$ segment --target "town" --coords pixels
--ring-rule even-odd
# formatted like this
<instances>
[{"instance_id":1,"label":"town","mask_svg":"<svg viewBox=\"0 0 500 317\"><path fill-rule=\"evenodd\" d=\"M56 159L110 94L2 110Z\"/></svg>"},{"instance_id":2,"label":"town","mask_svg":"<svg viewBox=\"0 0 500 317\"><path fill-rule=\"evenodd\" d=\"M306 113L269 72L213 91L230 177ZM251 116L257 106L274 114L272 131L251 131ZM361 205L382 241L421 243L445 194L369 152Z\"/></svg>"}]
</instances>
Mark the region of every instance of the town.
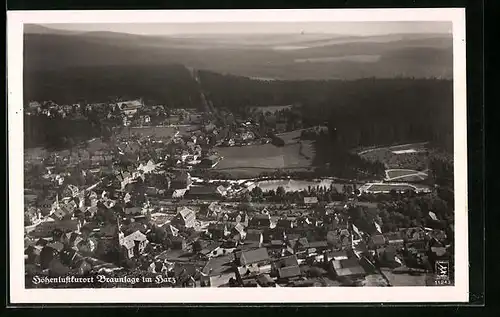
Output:
<instances>
[{"instance_id":1,"label":"town","mask_svg":"<svg viewBox=\"0 0 500 317\"><path fill-rule=\"evenodd\" d=\"M240 114L216 108L207 100L203 110L152 105L138 99L92 104L59 105L54 102L31 102L25 106L25 118L32 120L88 121L96 125L99 132L86 138L66 138L50 149L35 148L25 149L25 206L24 210L26 287L270 287L399 286L438 285L435 262L447 262L453 269L453 203L431 177L432 171L415 167L407 162L423 162L428 152L424 145L414 144L361 150L352 155L361 163L352 169L358 174L350 178L324 173L325 168L313 164L315 138L329 133L327 126L308 126L294 110L296 105L251 108ZM67 281L50 285L33 282L43 276L49 278L70 276L89 277L84 284ZM38 131L32 130L27 133L35 136ZM451 271L449 283L454 283Z\"/></svg>"}]
</instances>

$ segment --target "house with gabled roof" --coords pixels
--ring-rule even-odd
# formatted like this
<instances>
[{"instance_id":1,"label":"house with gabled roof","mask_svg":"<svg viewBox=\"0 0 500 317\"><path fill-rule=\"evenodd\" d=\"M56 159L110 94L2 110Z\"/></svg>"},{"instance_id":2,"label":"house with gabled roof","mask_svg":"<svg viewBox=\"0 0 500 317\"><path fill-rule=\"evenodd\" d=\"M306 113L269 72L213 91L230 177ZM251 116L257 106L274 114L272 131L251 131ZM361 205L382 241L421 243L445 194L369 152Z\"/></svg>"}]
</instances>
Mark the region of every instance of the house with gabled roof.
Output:
<instances>
[{"instance_id":1,"label":"house with gabled roof","mask_svg":"<svg viewBox=\"0 0 500 317\"><path fill-rule=\"evenodd\" d=\"M278 228L285 229L292 229L294 226L294 222L292 219L285 217L283 217L277 221L276 227Z\"/></svg>"},{"instance_id":2,"label":"house with gabled roof","mask_svg":"<svg viewBox=\"0 0 500 317\"><path fill-rule=\"evenodd\" d=\"M387 242L385 237L383 236L385 235L378 234L376 235L372 235L370 238L369 244L372 248L377 249L385 247L385 246Z\"/></svg>"},{"instance_id":3,"label":"house with gabled roof","mask_svg":"<svg viewBox=\"0 0 500 317\"><path fill-rule=\"evenodd\" d=\"M237 258L239 261L240 265L244 266L255 265L266 263L270 261L270 258L266 248L258 248L260 249L256 249L247 251L243 251L239 254L237 254Z\"/></svg>"},{"instance_id":4,"label":"house with gabled roof","mask_svg":"<svg viewBox=\"0 0 500 317\"><path fill-rule=\"evenodd\" d=\"M353 257L348 259L336 260L332 260L329 265L329 269L331 274L336 278L342 280L346 278L355 279L362 278L368 274L363 267L359 262L357 258Z\"/></svg>"},{"instance_id":5,"label":"house with gabled roof","mask_svg":"<svg viewBox=\"0 0 500 317\"><path fill-rule=\"evenodd\" d=\"M77 248L80 254L88 256L93 254L96 251L98 244L96 240L89 238L87 239L82 239L76 244L76 248Z\"/></svg>"},{"instance_id":6,"label":"house with gabled roof","mask_svg":"<svg viewBox=\"0 0 500 317\"><path fill-rule=\"evenodd\" d=\"M271 226L271 219L269 214L256 214L249 220L248 227L253 228L270 228Z\"/></svg>"},{"instance_id":7,"label":"house with gabled roof","mask_svg":"<svg viewBox=\"0 0 500 317\"><path fill-rule=\"evenodd\" d=\"M291 255L287 256L284 256L277 259L272 262L274 270L279 270L277 269L287 267L294 266L298 266L299 264L298 259L296 255Z\"/></svg>"},{"instance_id":8,"label":"house with gabled roof","mask_svg":"<svg viewBox=\"0 0 500 317\"><path fill-rule=\"evenodd\" d=\"M183 207L172 220L171 222L173 225L177 225L181 226L185 228L193 228L195 225L196 220L196 216L195 211L187 207Z\"/></svg>"},{"instance_id":9,"label":"house with gabled roof","mask_svg":"<svg viewBox=\"0 0 500 317\"><path fill-rule=\"evenodd\" d=\"M300 277L302 274L301 270L300 270L299 266L289 266L287 267L283 267L278 269L278 279L281 281L286 281Z\"/></svg>"},{"instance_id":10,"label":"house with gabled roof","mask_svg":"<svg viewBox=\"0 0 500 317\"><path fill-rule=\"evenodd\" d=\"M222 208L218 202L213 202L209 204L207 208L207 216L217 216L222 210Z\"/></svg>"},{"instance_id":11,"label":"house with gabled roof","mask_svg":"<svg viewBox=\"0 0 500 317\"><path fill-rule=\"evenodd\" d=\"M402 248L404 244L404 236L402 232L398 231L397 232L393 232L385 233L384 235L386 240L389 245L399 248Z\"/></svg>"},{"instance_id":12,"label":"house with gabled roof","mask_svg":"<svg viewBox=\"0 0 500 317\"><path fill-rule=\"evenodd\" d=\"M337 229L330 231L328 231L327 236L327 243L335 249L349 248L352 244L351 237L351 235L348 229L343 229L337 228Z\"/></svg>"},{"instance_id":13,"label":"house with gabled roof","mask_svg":"<svg viewBox=\"0 0 500 317\"><path fill-rule=\"evenodd\" d=\"M267 273L271 273L271 260L268 253L266 248L260 248L256 249L244 251L240 251L235 253L235 260L238 266L237 275L239 278L251 276L258 274Z\"/></svg>"},{"instance_id":14,"label":"house with gabled roof","mask_svg":"<svg viewBox=\"0 0 500 317\"><path fill-rule=\"evenodd\" d=\"M326 250L328 249L328 242L325 240L319 240L317 241L313 241L309 242L308 247L308 251L307 249L308 254L317 253L321 253Z\"/></svg>"},{"instance_id":15,"label":"house with gabled roof","mask_svg":"<svg viewBox=\"0 0 500 317\"><path fill-rule=\"evenodd\" d=\"M142 213L143 208L141 207L127 207L125 208L124 209L124 213L127 215L131 216L143 214Z\"/></svg>"},{"instance_id":16,"label":"house with gabled roof","mask_svg":"<svg viewBox=\"0 0 500 317\"><path fill-rule=\"evenodd\" d=\"M232 231L236 236L237 234L240 240L244 240L246 238L246 234L244 225L241 223L237 223L232 229Z\"/></svg>"},{"instance_id":17,"label":"house with gabled roof","mask_svg":"<svg viewBox=\"0 0 500 317\"><path fill-rule=\"evenodd\" d=\"M123 249L124 255L128 258L132 258L138 256L143 253L144 250L149 241L147 239L146 235L138 230L126 236L121 231L119 234L119 244Z\"/></svg>"},{"instance_id":18,"label":"house with gabled roof","mask_svg":"<svg viewBox=\"0 0 500 317\"><path fill-rule=\"evenodd\" d=\"M286 244L286 250L291 254L303 253L306 252L309 247L309 243L307 239L308 238L302 237L296 240L287 239Z\"/></svg>"},{"instance_id":19,"label":"house with gabled roof","mask_svg":"<svg viewBox=\"0 0 500 317\"><path fill-rule=\"evenodd\" d=\"M168 238L169 237L177 237L179 233L179 229L170 224L167 224L162 227L165 229Z\"/></svg>"},{"instance_id":20,"label":"house with gabled roof","mask_svg":"<svg viewBox=\"0 0 500 317\"><path fill-rule=\"evenodd\" d=\"M208 225L207 231L211 237L211 239L216 240L222 239L227 236L229 232L227 226L227 224L223 223L212 223Z\"/></svg>"},{"instance_id":21,"label":"house with gabled roof","mask_svg":"<svg viewBox=\"0 0 500 317\"><path fill-rule=\"evenodd\" d=\"M136 100L122 101L121 101L116 104L123 114L128 115L126 116L131 116L137 113L138 110L142 108L144 104L141 99Z\"/></svg>"},{"instance_id":22,"label":"house with gabled roof","mask_svg":"<svg viewBox=\"0 0 500 317\"><path fill-rule=\"evenodd\" d=\"M261 230L252 229L248 229L244 240L245 244L254 244L260 247L261 245L262 247L263 239L263 231Z\"/></svg>"},{"instance_id":23,"label":"house with gabled roof","mask_svg":"<svg viewBox=\"0 0 500 317\"><path fill-rule=\"evenodd\" d=\"M68 205L64 204L63 203L60 207L55 210L54 211L51 215L51 219L52 218L56 220L62 220L65 218L71 217L72 213L72 211Z\"/></svg>"}]
</instances>

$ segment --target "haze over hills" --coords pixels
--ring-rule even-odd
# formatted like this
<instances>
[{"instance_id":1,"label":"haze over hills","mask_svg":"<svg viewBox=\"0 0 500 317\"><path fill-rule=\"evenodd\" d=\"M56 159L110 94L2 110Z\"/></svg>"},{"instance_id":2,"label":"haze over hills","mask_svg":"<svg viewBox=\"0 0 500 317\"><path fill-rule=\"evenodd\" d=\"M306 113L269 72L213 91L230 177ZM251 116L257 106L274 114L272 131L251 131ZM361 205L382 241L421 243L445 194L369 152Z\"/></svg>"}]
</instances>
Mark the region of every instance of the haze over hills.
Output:
<instances>
[{"instance_id":1,"label":"haze over hills","mask_svg":"<svg viewBox=\"0 0 500 317\"><path fill-rule=\"evenodd\" d=\"M119 98L144 98L147 104L164 104L171 108L204 108L204 95L218 108L226 108L238 114L250 106L301 104L303 119L313 125L326 124L344 131L345 143L351 146L400 143L431 140L453 149L453 100L452 65L452 36L444 34L402 34L359 36L332 34L213 34L207 35L189 34L149 36L101 31L87 32L52 30L43 27L29 26L25 28L24 69L24 100L52 100L61 104L105 102ZM189 69L198 69L198 81Z\"/></svg>"},{"instance_id":2,"label":"haze over hills","mask_svg":"<svg viewBox=\"0 0 500 317\"><path fill-rule=\"evenodd\" d=\"M150 36L103 31L97 32L85 32L57 30L35 25L25 25L24 69L27 76L33 72L59 71L85 67L118 66L158 66L176 64L222 73L249 77L288 80L354 79L368 77L390 78L399 76L425 78L429 77L452 78L452 36L447 34L399 34L368 36L356 36L337 34L200 34L185 34L162 36L155 35Z\"/></svg>"}]
</instances>

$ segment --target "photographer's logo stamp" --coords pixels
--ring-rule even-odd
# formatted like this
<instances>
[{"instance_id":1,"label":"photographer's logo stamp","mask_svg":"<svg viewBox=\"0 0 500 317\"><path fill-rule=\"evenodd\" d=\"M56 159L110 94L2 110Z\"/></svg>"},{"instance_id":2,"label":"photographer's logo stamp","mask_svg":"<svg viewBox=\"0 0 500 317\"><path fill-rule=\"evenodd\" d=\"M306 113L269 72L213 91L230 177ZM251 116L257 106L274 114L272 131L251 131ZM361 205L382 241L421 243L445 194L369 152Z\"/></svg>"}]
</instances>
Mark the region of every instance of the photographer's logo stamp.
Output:
<instances>
[{"instance_id":1,"label":"photographer's logo stamp","mask_svg":"<svg viewBox=\"0 0 500 317\"><path fill-rule=\"evenodd\" d=\"M435 266L435 272L436 276L435 283L438 285L449 285L450 283L450 268L449 261L436 261Z\"/></svg>"}]
</instances>

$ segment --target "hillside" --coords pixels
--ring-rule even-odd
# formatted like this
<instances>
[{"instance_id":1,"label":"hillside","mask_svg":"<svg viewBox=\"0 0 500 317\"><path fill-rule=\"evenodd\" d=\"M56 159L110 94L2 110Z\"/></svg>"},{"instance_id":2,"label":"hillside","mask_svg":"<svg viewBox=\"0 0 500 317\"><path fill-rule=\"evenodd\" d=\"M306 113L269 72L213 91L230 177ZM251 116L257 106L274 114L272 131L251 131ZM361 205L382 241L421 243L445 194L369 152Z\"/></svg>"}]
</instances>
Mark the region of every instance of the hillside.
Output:
<instances>
[{"instance_id":1,"label":"hillside","mask_svg":"<svg viewBox=\"0 0 500 317\"><path fill-rule=\"evenodd\" d=\"M91 67L115 65L156 65L181 64L199 69L250 77L262 77L287 80L308 79L354 79L366 77L390 78L396 76L452 78L452 36L436 34L400 34L381 36L358 37L329 34L314 34L300 35L296 34L240 35L230 35L216 34L208 36L147 36L106 32L90 32L84 33L57 31L51 34L49 29L38 26L27 26L24 41L24 58L25 72L28 76L33 71L61 70L70 67ZM350 59L351 56L370 55L370 59Z\"/></svg>"},{"instance_id":2,"label":"hillside","mask_svg":"<svg viewBox=\"0 0 500 317\"><path fill-rule=\"evenodd\" d=\"M163 104L173 107L182 107L195 108L200 106L200 98L198 87L185 67L178 65L162 65L158 66L142 65L133 65L127 66L114 65L110 66L76 67L46 71L33 71L24 77L24 97L25 101L34 100L52 100L58 103L69 104L80 102L94 103L110 101L119 98L127 99L144 98L148 104Z\"/></svg>"},{"instance_id":3,"label":"hillside","mask_svg":"<svg viewBox=\"0 0 500 317\"><path fill-rule=\"evenodd\" d=\"M432 141L452 151L453 141L453 110L451 37L437 34L413 34L358 37L329 34L248 35L172 36L146 36L108 32L53 32L40 26L29 26L25 34L24 65L24 100L52 100L58 103L91 102L104 102L118 98L143 98L147 104L164 104L170 107L201 107L200 88L186 67L204 70L199 73L202 88L215 107L228 108L235 112L243 112L247 107L278 105L301 104L301 117L306 125L328 124L330 131L337 131L325 145L331 142L349 148L361 146L426 141ZM248 77L277 79L269 81L253 80Z\"/></svg>"},{"instance_id":4,"label":"hillside","mask_svg":"<svg viewBox=\"0 0 500 317\"><path fill-rule=\"evenodd\" d=\"M302 105L300 109L302 121L309 126L327 124L331 131L336 130L338 135L333 135L331 141L348 148L374 145L432 141L452 151L453 145L453 84L451 80L398 78L388 79L363 79L348 81L337 80L321 81L275 81L267 82L209 72L200 72L200 77L203 88L216 107L228 108L235 112L240 112L250 107L272 105L284 105L295 104Z\"/></svg>"}]
</instances>

